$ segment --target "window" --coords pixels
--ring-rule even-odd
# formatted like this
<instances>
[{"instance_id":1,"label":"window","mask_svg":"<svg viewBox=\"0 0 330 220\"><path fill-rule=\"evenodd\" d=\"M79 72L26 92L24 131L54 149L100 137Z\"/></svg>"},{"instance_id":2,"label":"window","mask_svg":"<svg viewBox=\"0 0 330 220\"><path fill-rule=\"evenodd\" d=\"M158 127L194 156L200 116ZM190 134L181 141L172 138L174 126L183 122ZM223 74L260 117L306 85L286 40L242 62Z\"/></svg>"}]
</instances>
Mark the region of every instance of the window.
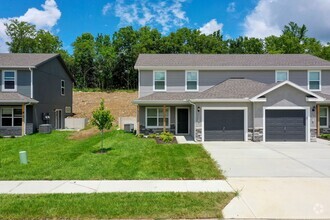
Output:
<instances>
[{"instance_id":1,"label":"window","mask_svg":"<svg viewBox=\"0 0 330 220\"><path fill-rule=\"evenodd\" d=\"M22 126L22 109L20 108L2 108L1 111L1 126L8 126L10 127L15 126Z\"/></svg>"},{"instance_id":2,"label":"window","mask_svg":"<svg viewBox=\"0 0 330 220\"><path fill-rule=\"evenodd\" d=\"M320 116L319 114L320 127L327 128L328 126L328 107L320 107Z\"/></svg>"},{"instance_id":3,"label":"window","mask_svg":"<svg viewBox=\"0 0 330 220\"><path fill-rule=\"evenodd\" d=\"M308 88L309 90L320 91L321 89L321 72L319 71L308 71Z\"/></svg>"},{"instance_id":4,"label":"window","mask_svg":"<svg viewBox=\"0 0 330 220\"><path fill-rule=\"evenodd\" d=\"M17 91L17 86L16 79L17 81L16 76L17 76L16 71L10 70L4 70L2 76L3 76L2 79L3 82L2 87L2 91Z\"/></svg>"},{"instance_id":5,"label":"window","mask_svg":"<svg viewBox=\"0 0 330 220\"><path fill-rule=\"evenodd\" d=\"M153 78L154 76L154 91L166 91L166 71L154 71Z\"/></svg>"},{"instance_id":6,"label":"window","mask_svg":"<svg viewBox=\"0 0 330 220\"><path fill-rule=\"evenodd\" d=\"M275 82L278 83L276 82L280 82L284 81L289 80L289 75L288 71L276 71L276 75L275 73L276 77Z\"/></svg>"},{"instance_id":7,"label":"window","mask_svg":"<svg viewBox=\"0 0 330 220\"><path fill-rule=\"evenodd\" d=\"M186 71L186 91L198 91L198 71Z\"/></svg>"},{"instance_id":8,"label":"window","mask_svg":"<svg viewBox=\"0 0 330 220\"><path fill-rule=\"evenodd\" d=\"M155 128L159 127L163 127L163 108L161 107L157 108L146 108L146 127L153 127ZM166 108L165 119L166 127L170 127L169 124L169 108Z\"/></svg>"},{"instance_id":9,"label":"window","mask_svg":"<svg viewBox=\"0 0 330 220\"><path fill-rule=\"evenodd\" d=\"M65 94L65 81L63 80L61 80L61 95L64 96Z\"/></svg>"}]
</instances>

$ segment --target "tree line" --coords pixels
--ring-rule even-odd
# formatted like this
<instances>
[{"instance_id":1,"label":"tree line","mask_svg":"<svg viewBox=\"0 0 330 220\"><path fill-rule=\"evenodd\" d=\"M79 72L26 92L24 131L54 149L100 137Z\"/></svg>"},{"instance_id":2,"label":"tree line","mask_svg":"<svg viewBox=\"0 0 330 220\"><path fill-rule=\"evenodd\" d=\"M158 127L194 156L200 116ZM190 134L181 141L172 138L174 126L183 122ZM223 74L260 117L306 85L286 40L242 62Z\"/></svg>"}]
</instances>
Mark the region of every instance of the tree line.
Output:
<instances>
[{"instance_id":1,"label":"tree line","mask_svg":"<svg viewBox=\"0 0 330 220\"><path fill-rule=\"evenodd\" d=\"M73 51L72 55L63 49L63 45L59 37L45 30L37 30L35 26L28 23L15 20L6 24L6 34L9 36L10 40L7 44L11 53L60 53L74 77L76 88L98 88L102 90L125 89L136 89L138 84L138 74L134 67L135 61L140 53L161 53L166 54L170 53L199 54L274 54L311 54L330 61L330 42L324 45L317 39L307 36L307 27L304 25L300 26L293 22L285 25L280 36L270 36L263 39L241 36L234 39L225 39L219 30L209 35L202 34L199 30L186 28L179 29L167 35L162 35L158 30L146 26L136 30L131 26L121 28L111 36L108 34L98 34L94 36L90 33L84 33L76 38L76 40L72 43Z\"/></svg>"}]
</instances>

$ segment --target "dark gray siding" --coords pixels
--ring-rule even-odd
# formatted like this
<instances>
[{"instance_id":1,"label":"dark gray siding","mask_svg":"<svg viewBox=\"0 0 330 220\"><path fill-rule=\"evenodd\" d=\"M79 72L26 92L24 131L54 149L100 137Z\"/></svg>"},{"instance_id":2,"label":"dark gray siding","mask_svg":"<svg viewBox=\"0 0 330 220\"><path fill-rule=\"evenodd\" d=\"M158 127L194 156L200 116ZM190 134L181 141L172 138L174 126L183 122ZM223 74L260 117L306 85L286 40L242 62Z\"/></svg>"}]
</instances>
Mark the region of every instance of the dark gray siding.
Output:
<instances>
[{"instance_id":1,"label":"dark gray siding","mask_svg":"<svg viewBox=\"0 0 330 220\"><path fill-rule=\"evenodd\" d=\"M31 74L30 70L26 69L27 70L16 70L17 72L17 92L25 96L30 97L31 95ZM1 76L0 79L0 91L2 88L2 69L0 69Z\"/></svg>"},{"instance_id":2,"label":"dark gray siding","mask_svg":"<svg viewBox=\"0 0 330 220\"><path fill-rule=\"evenodd\" d=\"M56 58L49 61L34 70L33 77L34 90L33 91L33 98L40 102L33 108L34 121L34 125L37 127L44 122L42 120L42 113L49 113L50 117L50 123L54 126L55 109L61 109L65 117L70 114L65 114L65 107L68 106L72 108L72 81L61 64L59 60ZM61 96L61 80L65 80L65 96ZM62 124L64 124L64 120L63 118Z\"/></svg>"}]
</instances>

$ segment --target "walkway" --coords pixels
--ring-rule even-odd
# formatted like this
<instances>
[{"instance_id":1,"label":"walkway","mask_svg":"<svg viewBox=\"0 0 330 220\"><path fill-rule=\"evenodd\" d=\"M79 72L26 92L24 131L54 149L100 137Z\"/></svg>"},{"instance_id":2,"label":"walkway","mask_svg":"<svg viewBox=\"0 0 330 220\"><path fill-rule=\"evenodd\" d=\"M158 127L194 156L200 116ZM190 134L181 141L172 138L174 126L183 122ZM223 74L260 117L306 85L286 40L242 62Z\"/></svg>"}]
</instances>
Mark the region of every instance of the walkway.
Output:
<instances>
[{"instance_id":1,"label":"walkway","mask_svg":"<svg viewBox=\"0 0 330 220\"><path fill-rule=\"evenodd\" d=\"M69 180L60 181L56 180L54 181L0 181L0 194L35 194L58 193L99 193L122 192L233 192L233 190L227 182L223 180L111 180L113 181L105 180L99 180L91 181L81 180L77 181Z\"/></svg>"}]
</instances>

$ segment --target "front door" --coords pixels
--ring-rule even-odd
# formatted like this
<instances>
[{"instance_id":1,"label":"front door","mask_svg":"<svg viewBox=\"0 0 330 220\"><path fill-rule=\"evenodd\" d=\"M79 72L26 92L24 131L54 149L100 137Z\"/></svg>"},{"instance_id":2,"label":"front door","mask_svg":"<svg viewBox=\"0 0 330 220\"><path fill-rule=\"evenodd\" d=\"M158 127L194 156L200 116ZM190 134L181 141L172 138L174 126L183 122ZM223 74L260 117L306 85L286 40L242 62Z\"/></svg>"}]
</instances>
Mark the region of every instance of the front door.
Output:
<instances>
[{"instance_id":1,"label":"front door","mask_svg":"<svg viewBox=\"0 0 330 220\"><path fill-rule=\"evenodd\" d=\"M57 109L56 111L55 109L55 129L62 129L62 111L61 109Z\"/></svg>"},{"instance_id":2,"label":"front door","mask_svg":"<svg viewBox=\"0 0 330 220\"><path fill-rule=\"evenodd\" d=\"M177 133L180 134L188 134L189 132L189 109L187 108L178 108L177 111Z\"/></svg>"}]
</instances>

